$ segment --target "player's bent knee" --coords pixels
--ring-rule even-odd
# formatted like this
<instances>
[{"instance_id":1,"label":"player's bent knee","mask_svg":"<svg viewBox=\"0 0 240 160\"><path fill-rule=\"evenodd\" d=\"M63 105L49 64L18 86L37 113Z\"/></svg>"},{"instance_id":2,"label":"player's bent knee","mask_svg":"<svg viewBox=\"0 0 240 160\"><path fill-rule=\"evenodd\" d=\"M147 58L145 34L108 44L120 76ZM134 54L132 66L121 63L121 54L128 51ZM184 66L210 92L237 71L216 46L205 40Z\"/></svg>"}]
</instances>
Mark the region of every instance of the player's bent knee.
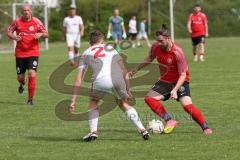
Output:
<instances>
[{"instance_id":1,"label":"player's bent knee","mask_svg":"<svg viewBox=\"0 0 240 160\"><path fill-rule=\"evenodd\" d=\"M180 101L182 106L186 106L192 104L192 102L191 97L187 96L183 96L185 97L182 97L178 100Z\"/></svg>"},{"instance_id":2,"label":"player's bent knee","mask_svg":"<svg viewBox=\"0 0 240 160\"><path fill-rule=\"evenodd\" d=\"M23 74L21 74L17 76L17 80L20 82L24 80L25 79Z\"/></svg>"},{"instance_id":3,"label":"player's bent knee","mask_svg":"<svg viewBox=\"0 0 240 160\"><path fill-rule=\"evenodd\" d=\"M35 77L36 75L36 71L34 70L29 70L28 75L28 77Z\"/></svg>"}]
</instances>

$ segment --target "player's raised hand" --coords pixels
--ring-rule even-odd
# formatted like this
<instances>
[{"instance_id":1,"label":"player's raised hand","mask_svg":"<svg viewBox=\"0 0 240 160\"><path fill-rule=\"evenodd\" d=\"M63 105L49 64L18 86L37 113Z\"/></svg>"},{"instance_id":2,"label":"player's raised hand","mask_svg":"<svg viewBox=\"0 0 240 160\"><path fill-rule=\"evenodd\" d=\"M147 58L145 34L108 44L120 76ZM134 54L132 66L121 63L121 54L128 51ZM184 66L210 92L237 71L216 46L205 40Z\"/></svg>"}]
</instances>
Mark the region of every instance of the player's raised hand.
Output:
<instances>
[{"instance_id":1,"label":"player's raised hand","mask_svg":"<svg viewBox=\"0 0 240 160\"><path fill-rule=\"evenodd\" d=\"M175 100L178 98L177 93L178 92L174 89L173 89L170 94L171 94L171 98Z\"/></svg>"}]
</instances>

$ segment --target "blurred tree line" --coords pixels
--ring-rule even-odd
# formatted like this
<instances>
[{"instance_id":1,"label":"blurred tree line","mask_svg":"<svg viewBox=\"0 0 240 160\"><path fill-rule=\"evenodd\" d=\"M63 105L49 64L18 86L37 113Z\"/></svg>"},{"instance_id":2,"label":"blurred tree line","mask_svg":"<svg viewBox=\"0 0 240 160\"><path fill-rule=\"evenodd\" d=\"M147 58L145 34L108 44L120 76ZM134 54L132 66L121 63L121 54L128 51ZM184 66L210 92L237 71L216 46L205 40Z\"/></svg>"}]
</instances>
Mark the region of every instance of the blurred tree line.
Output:
<instances>
[{"instance_id":1,"label":"blurred tree line","mask_svg":"<svg viewBox=\"0 0 240 160\"><path fill-rule=\"evenodd\" d=\"M174 6L174 16L175 36L178 38L184 38L189 36L187 32L186 25L189 13L192 11L193 5L197 3L202 5L202 10L207 15L209 22L209 35L212 37L240 36L240 0L175 0L176 2ZM112 15L112 11L117 7L120 11L120 15L124 18L126 30L128 27L128 22L133 15L137 16L138 24L143 17L148 18L148 0L76 0L77 9L77 13L83 18L86 30L84 38L88 38L88 33L95 29L99 29L105 33L107 32L108 18ZM50 41L55 41L64 40L63 29L62 25L64 17L68 15L69 5L70 7L71 0L60 0L60 7L55 9L49 9L49 27ZM169 0L151 0L152 11L151 9L152 18L151 37L153 37L156 30L160 28L163 23L166 23L169 27ZM0 3L13 2L19 2L22 0L1 0Z\"/></svg>"},{"instance_id":2,"label":"blurred tree line","mask_svg":"<svg viewBox=\"0 0 240 160\"><path fill-rule=\"evenodd\" d=\"M175 33L176 38L184 38L189 36L187 30L186 25L189 13L192 12L193 5L197 3L202 5L202 11L207 15L209 22L209 33L211 37L239 36L240 36L240 0L176 0L174 7ZM77 11L82 17L84 21L86 29L86 33L89 33L91 30L98 29L106 33L107 29L108 19L112 14L113 9L118 8L122 17L124 17L125 27L127 28L129 19L135 14L139 23L143 17L148 18L148 0L80 0L76 0L77 6ZM153 37L156 30L160 28L163 23L165 23L169 26L169 0L151 0L152 11L151 9L152 18L151 37ZM54 41L56 40L63 39L62 30L62 21L65 16L67 16L67 12L71 1L61 0L61 9L52 10L49 19L49 29L50 35L54 36L50 39Z\"/></svg>"}]
</instances>

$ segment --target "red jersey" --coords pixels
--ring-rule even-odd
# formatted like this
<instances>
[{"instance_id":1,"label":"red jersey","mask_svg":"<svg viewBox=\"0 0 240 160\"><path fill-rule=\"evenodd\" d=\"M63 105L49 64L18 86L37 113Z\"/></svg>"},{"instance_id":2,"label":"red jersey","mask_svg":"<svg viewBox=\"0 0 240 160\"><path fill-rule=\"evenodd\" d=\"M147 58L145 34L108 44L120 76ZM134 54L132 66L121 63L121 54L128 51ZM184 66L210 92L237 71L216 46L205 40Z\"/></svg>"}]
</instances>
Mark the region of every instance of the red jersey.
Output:
<instances>
[{"instance_id":1,"label":"red jersey","mask_svg":"<svg viewBox=\"0 0 240 160\"><path fill-rule=\"evenodd\" d=\"M207 18L205 14L201 12L197 13L199 14L192 13L190 14L188 19L188 23L192 24L191 25L192 34L191 35L192 37L205 36L206 32L206 27L205 29L207 22Z\"/></svg>"},{"instance_id":2,"label":"red jersey","mask_svg":"<svg viewBox=\"0 0 240 160\"><path fill-rule=\"evenodd\" d=\"M21 18L23 17L19 17L11 23L11 24L8 28L8 32L12 32L16 31L16 34L20 36L21 36L22 40L18 41L15 49L15 56L18 58L24 58L34 56L39 56L39 48L38 39L35 39L34 35L37 33L42 32L40 33L45 33L47 32L46 29L39 19L38 19L34 17L29 21L25 21Z\"/></svg>"},{"instance_id":3,"label":"red jersey","mask_svg":"<svg viewBox=\"0 0 240 160\"><path fill-rule=\"evenodd\" d=\"M185 81L189 81L189 75L187 61L182 50L179 46L174 43L170 51L162 51L160 48L159 42L157 42L153 44L149 53L152 58L156 58L158 62L160 71L160 80L169 83L177 83L181 73L186 72L186 77Z\"/></svg>"}]
</instances>

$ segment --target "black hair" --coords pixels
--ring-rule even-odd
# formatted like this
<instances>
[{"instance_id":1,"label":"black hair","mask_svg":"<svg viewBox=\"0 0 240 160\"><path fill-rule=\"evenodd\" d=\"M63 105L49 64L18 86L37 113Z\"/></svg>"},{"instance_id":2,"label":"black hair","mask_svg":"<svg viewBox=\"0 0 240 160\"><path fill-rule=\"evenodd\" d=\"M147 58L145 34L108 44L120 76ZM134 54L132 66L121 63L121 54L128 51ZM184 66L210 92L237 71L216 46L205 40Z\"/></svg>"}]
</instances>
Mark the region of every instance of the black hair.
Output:
<instances>
[{"instance_id":1,"label":"black hair","mask_svg":"<svg viewBox=\"0 0 240 160\"><path fill-rule=\"evenodd\" d=\"M171 36L170 31L169 33L168 28L166 24L162 24L162 28L157 31L156 31L155 35L158 36L163 35L161 36L170 37Z\"/></svg>"},{"instance_id":2,"label":"black hair","mask_svg":"<svg viewBox=\"0 0 240 160\"><path fill-rule=\"evenodd\" d=\"M195 4L194 7L201 7L201 5L199 4Z\"/></svg>"}]
</instances>

